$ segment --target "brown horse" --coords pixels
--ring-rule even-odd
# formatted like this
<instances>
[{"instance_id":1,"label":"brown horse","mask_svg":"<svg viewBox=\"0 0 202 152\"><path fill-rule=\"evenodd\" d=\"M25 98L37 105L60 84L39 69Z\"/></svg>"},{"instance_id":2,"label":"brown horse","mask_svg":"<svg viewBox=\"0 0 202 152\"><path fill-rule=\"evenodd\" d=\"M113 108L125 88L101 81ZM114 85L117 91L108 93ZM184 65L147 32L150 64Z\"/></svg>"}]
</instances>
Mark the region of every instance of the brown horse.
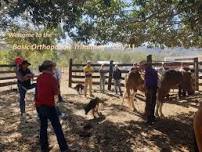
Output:
<instances>
[{"instance_id":1,"label":"brown horse","mask_svg":"<svg viewBox=\"0 0 202 152\"><path fill-rule=\"evenodd\" d=\"M169 70L165 72L163 77L160 81L160 85L158 91L156 111L156 115L159 116L163 116L162 109L165 97L167 97L169 93L170 89L172 89L179 88L184 90L188 92L188 95L190 95L194 93L193 80L193 79L190 72L182 71L184 72L180 71L173 70Z\"/></svg>"},{"instance_id":2,"label":"brown horse","mask_svg":"<svg viewBox=\"0 0 202 152\"><path fill-rule=\"evenodd\" d=\"M136 110L134 103L134 97L137 92L137 90L143 91L144 93L144 80L139 71L137 70L129 72L125 79L125 90L123 95L122 104L122 106L124 102L124 98L128 97L128 102L129 106L133 108L133 111L137 111ZM131 93L132 90L132 95Z\"/></svg>"}]
</instances>

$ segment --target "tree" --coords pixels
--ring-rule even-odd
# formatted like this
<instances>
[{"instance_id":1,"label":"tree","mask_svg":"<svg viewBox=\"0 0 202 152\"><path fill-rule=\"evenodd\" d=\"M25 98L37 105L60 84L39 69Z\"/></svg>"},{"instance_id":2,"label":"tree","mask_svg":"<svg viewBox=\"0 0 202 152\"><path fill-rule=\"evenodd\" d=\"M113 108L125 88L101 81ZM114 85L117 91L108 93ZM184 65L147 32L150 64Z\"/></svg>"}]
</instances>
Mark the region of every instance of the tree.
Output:
<instances>
[{"instance_id":1,"label":"tree","mask_svg":"<svg viewBox=\"0 0 202 152\"><path fill-rule=\"evenodd\" d=\"M202 0L163 0L165 1L157 0L133 0L133 10L131 13L131 18L126 21L130 31L130 27L137 26L140 32L136 33L135 30L131 29L132 33L130 37L130 43L138 44L135 40L141 39L142 43L146 42L150 42L158 46L162 45L170 47L180 46L185 47L202 47Z\"/></svg>"},{"instance_id":2,"label":"tree","mask_svg":"<svg viewBox=\"0 0 202 152\"><path fill-rule=\"evenodd\" d=\"M15 1L7 0L3 0L1 3L0 17L1 27L8 27L14 24L14 19L19 18L28 24L31 22L38 28L56 28L59 24L63 23L63 33L67 32L70 37L75 41L89 44L92 40L98 44L104 44L110 42L119 42L139 46L145 44L150 44L150 46L157 46L162 48L167 47L174 47L178 46L187 47L202 47L202 0L134 0L129 4L122 1L124 0L13 0Z\"/></svg>"}]
</instances>

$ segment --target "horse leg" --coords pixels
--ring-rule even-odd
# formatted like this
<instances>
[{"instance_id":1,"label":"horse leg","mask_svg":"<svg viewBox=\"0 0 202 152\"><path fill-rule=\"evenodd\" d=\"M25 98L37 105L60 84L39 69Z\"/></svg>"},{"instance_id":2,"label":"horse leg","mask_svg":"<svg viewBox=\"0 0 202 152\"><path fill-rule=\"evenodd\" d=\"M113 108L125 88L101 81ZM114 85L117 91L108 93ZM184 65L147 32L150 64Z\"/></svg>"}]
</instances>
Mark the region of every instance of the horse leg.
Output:
<instances>
[{"instance_id":1,"label":"horse leg","mask_svg":"<svg viewBox=\"0 0 202 152\"><path fill-rule=\"evenodd\" d=\"M165 117L162 111L163 103L164 102L160 102L159 113L160 111L160 117Z\"/></svg>"},{"instance_id":2,"label":"horse leg","mask_svg":"<svg viewBox=\"0 0 202 152\"><path fill-rule=\"evenodd\" d=\"M137 111L136 107L135 109L134 100L135 98L133 97L137 94L136 93L133 89L132 98L131 96L132 101L131 99L131 105L133 109L133 111Z\"/></svg>"},{"instance_id":3,"label":"horse leg","mask_svg":"<svg viewBox=\"0 0 202 152\"><path fill-rule=\"evenodd\" d=\"M96 112L95 108L92 109L92 114L94 118L96 118L95 114Z\"/></svg>"},{"instance_id":4,"label":"horse leg","mask_svg":"<svg viewBox=\"0 0 202 152\"><path fill-rule=\"evenodd\" d=\"M157 99L156 104L155 115L158 117L160 117L160 112L161 104L163 100L162 99L162 92L160 89L157 94Z\"/></svg>"},{"instance_id":5,"label":"horse leg","mask_svg":"<svg viewBox=\"0 0 202 152\"><path fill-rule=\"evenodd\" d=\"M123 106L125 97L126 97L127 92L125 91L127 90L125 90L122 97L122 102L121 106Z\"/></svg>"},{"instance_id":6,"label":"horse leg","mask_svg":"<svg viewBox=\"0 0 202 152\"><path fill-rule=\"evenodd\" d=\"M131 94L130 89L126 89L126 92L128 96L128 104L131 109L131 104L132 106L131 101Z\"/></svg>"},{"instance_id":7,"label":"horse leg","mask_svg":"<svg viewBox=\"0 0 202 152\"><path fill-rule=\"evenodd\" d=\"M159 113L160 105L160 101L158 99L156 105L155 114L158 118L159 117Z\"/></svg>"}]
</instances>

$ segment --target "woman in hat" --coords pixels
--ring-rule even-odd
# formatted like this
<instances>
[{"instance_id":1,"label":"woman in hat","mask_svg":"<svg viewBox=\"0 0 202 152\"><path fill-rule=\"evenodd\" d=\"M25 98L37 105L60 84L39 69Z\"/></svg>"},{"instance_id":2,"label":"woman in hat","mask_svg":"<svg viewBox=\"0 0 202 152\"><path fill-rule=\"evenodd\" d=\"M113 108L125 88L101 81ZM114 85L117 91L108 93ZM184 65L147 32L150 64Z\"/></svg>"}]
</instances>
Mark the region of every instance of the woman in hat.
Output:
<instances>
[{"instance_id":1,"label":"woman in hat","mask_svg":"<svg viewBox=\"0 0 202 152\"><path fill-rule=\"evenodd\" d=\"M87 96L87 91L89 85L89 87L90 96L93 96L92 91L92 81L93 67L91 65L91 61L87 61L87 64L83 69L85 76L85 81L84 85L85 83L84 91L84 95Z\"/></svg>"},{"instance_id":2,"label":"woman in hat","mask_svg":"<svg viewBox=\"0 0 202 152\"><path fill-rule=\"evenodd\" d=\"M69 151L69 149L64 136L57 112L55 105L55 96L57 96L59 91L58 84L58 82L54 76L54 63L51 61L46 61L42 62L44 63L39 67L40 72L43 72L38 76L37 80L36 91L36 98L35 103L38 114L40 121L40 142L41 150L42 152L46 152L49 150L48 139L47 131L48 125L48 121L49 119L51 123L57 138L58 143L61 151L65 152Z\"/></svg>"},{"instance_id":3,"label":"woman in hat","mask_svg":"<svg viewBox=\"0 0 202 152\"><path fill-rule=\"evenodd\" d=\"M27 90L32 89L35 87L35 84L31 84L31 79L33 79L34 75L28 67L31 65L27 60L23 60L19 66L19 67L16 72L17 79L17 83L20 97L19 104L20 104L20 108L21 116L25 118L26 117L25 114L25 97Z\"/></svg>"}]
</instances>

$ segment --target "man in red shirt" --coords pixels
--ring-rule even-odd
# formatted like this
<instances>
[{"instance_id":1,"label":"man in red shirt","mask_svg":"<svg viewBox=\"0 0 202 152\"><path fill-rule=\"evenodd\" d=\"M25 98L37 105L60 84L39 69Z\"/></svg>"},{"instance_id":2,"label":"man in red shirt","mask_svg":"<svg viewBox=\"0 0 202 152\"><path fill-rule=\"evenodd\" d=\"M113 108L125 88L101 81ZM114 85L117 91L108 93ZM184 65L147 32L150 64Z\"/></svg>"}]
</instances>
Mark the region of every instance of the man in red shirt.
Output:
<instances>
[{"instance_id":1,"label":"man in red shirt","mask_svg":"<svg viewBox=\"0 0 202 152\"><path fill-rule=\"evenodd\" d=\"M57 139L61 152L68 152L69 150L68 146L66 142L58 116L56 111L54 97L58 95L59 90L58 89L58 83L54 76L53 77L54 63L51 61L46 61L42 62L44 63L39 67L39 71L43 73L39 75L37 79L36 92L36 99L35 101L36 107L40 121L40 140L41 152L45 152L49 151L48 138L47 132L48 124L48 119L49 119L51 123L57 138Z\"/></svg>"}]
</instances>

